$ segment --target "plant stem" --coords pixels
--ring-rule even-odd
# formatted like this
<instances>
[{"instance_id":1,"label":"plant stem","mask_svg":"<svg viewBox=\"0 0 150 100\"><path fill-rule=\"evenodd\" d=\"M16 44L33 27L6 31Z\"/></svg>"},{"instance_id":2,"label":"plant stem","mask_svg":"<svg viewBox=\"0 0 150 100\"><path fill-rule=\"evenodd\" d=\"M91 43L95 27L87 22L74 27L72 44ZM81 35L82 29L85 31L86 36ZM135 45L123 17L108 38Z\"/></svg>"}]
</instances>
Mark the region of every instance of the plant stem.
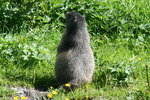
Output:
<instances>
[{"instance_id":1,"label":"plant stem","mask_svg":"<svg viewBox=\"0 0 150 100\"><path fill-rule=\"evenodd\" d=\"M148 71L148 65L146 65L146 74L148 86L150 88L149 78Z\"/></svg>"}]
</instances>

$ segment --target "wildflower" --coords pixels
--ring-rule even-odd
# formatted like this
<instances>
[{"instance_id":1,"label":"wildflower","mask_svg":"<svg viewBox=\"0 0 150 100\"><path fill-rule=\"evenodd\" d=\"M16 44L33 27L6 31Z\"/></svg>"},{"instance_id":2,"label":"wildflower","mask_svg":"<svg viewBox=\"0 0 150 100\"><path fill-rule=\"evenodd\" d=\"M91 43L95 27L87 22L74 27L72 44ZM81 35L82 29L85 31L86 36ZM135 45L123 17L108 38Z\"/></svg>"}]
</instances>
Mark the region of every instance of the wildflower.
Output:
<instances>
[{"instance_id":1,"label":"wildflower","mask_svg":"<svg viewBox=\"0 0 150 100\"><path fill-rule=\"evenodd\" d=\"M70 87L72 85L68 84L65 84L66 87Z\"/></svg>"},{"instance_id":2,"label":"wildflower","mask_svg":"<svg viewBox=\"0 0 150 100\"><path fill-rule=\"evenodd\" d=\"M47 98L52 98L54 96L51 94L46 95L49 97Z\"/></svg>"},{"instance_id":3,"label":"wildflower","mask_svg":"<svg viewBox=\"0 0 150 100\"><path fill-rule=\"evenodd\" d=\"M87 99L90 97L86 96Z\"/></svg>"},{"instance_id":4,"label":"wildflower","mask_svg":"<svg viewBox=\"0 0 150 100\"><path fill-rule=\"evenodd\" d=\"M16 97L15 95L14 100L19 100L17 96Z\"/></svg>"},{"instance_id":5,"label":"wildflower","mask_svg":"<svg viewBox=\"0 0 150 100\"><path fill-rule=\"evenodd\" d=\"M59 92L53 91L51 92L55 95L59 94L57 93Z\"/></svg>"},{"instance_id":6,"label":"wildflower","mask_svg":"<svg viewBox=\"0 0 150 100\"><path fill-rule=\"evenodd\" d=\"M26 97L21 97L22 100L26 100L28 98Z\"/></svg>"},{"instance_id":7,"label":"wildflower","mask_svg":"<svg viewBox=\"0 0 150 100\"><path fill-rule=\"evenodd\" d=\"M141 58L138 58L138 60L141 60Z\"/></svg>"},{"instance_id":8,"label":"wildflower","mask_svg":"<svg viewBox=\"0 0 150 100\"><path fill-rule=\"evenodd\" d=\"M51 87L50 85L50 89L53 89L52 85Z\"/></svg>"},{"instance_id":9,"label":"wildflower","mask_svg":"<svg viewBox=\"0 0 150 100\"><path fill-rule=\"evenodd\" d=\"M67 100L69 100L69 98L64 99Z\"/></svg>"}]
</instances>

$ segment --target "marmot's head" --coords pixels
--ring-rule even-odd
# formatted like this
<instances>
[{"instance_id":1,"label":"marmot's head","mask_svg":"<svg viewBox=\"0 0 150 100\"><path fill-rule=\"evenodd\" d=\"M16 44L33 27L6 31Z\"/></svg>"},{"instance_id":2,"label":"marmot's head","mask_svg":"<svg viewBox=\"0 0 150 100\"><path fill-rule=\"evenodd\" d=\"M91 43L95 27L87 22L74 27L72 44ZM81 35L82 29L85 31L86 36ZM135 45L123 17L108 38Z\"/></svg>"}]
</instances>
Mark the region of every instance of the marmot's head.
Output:
<instances>
[{"instance_id":1,"label":"marmot's head","mask_svg":"<svg viewBox=\"0 0 150 100\"><path fill-rule=\"evenodd\" d=\"M71 29L69 28L73 29L76 29L81 28L85 26L85 18L80 14L76 12L68 12L66 15L66 24L67 28Z\"/></svg>"}]
</instances>

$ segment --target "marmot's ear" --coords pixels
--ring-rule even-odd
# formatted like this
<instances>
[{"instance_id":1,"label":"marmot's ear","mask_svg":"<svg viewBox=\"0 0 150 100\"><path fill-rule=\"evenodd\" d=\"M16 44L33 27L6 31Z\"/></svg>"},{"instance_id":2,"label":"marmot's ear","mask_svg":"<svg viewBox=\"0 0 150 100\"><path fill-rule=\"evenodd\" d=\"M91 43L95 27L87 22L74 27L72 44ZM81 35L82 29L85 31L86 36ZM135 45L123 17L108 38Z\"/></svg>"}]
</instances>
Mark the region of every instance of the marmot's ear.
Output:
<instances>
[{"instance_id":1,"label":"marmot's ear","mask_svg":"<svg viewBox=\"0 0 150 100\"><path fill-rule=\"evenodd\" d=\"M75 23L77 20L77 16L75 16L74 19Z\"/></svg>"},{"instance_id":2,"label":"marmot's ear","mask_svg":"<svg viewBox=\"0 0 150 100\"><path fill-rule=\"evenodd\" d=\"M85 20L85 16L81 16L84 18Z\"/></svg>"}]
</instances>

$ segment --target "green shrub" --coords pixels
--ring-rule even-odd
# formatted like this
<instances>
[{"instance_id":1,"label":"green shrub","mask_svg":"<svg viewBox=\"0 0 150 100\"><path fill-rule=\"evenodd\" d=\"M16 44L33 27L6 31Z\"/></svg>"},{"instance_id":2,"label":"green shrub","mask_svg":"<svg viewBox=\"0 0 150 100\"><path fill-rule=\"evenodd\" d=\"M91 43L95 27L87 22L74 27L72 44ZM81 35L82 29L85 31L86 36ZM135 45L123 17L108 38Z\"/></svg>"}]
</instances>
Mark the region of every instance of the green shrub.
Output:
<instances>
[{"instance_id":1,"label":"green shrub","mask_svg":"<svg viewBox=\"0 0 150 100\"><path fill-rule=\"evenodd\" d=\"M91 34L107 34L110 36L119 36L117 35L126 36L136 36L141 33L144 34L149 34L150 26L149 22L150 20L149 12L150 7L149 2L148 0L138 1L129 0L125 1L115 0L106 1L100 0L95 0L91 1L89 0L85 1L75 0L69 0L63 1L55 0L57 1L51 0L34 0L30 1L26 0L11 0L9 1L1 0L0 4L2 5L0 8L0 14L1 31L5 32L14 29L20 32L20 30L29 30L29 29L40 25L47 24L52 25L50 24L56 21L54 20L59 20L59 21L64 23L64 16L66 12L71 11L76 11L80 13L85 15L88 25ZM130 35L130 34L134 34L135 35ZM145 5L144 7L141 5Z\"/></svg>"}]
</instances>

